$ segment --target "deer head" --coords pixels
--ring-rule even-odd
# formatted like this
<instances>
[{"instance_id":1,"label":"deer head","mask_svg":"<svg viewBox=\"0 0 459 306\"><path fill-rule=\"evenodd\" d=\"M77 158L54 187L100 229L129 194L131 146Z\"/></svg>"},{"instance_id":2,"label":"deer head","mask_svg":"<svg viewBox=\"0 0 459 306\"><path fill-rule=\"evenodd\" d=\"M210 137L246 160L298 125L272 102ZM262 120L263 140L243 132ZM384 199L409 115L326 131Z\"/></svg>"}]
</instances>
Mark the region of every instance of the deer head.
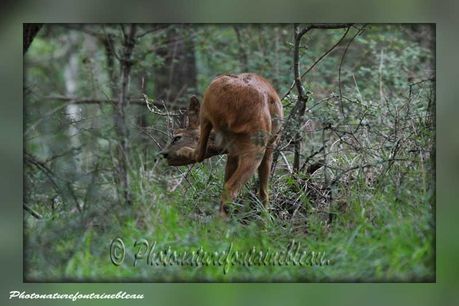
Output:
<instances>
[{"instance_id":1,"label":"deer head","mask_svg":"<svg viewBox=\"0 0 459 306\"><path fill-rule=\"evenodd\" d=\"M199 117L200 109L200 103L197 97L191 96L189 105L185 120L185 128L178 128L173 130L172 135L172 139L163 151L161 151L161 155L166 159L169 165L176 166L191 164L196 162L189 153L193 151L198 147L200 131L200 121ZM226 153L225 149L220 148L216 143L215 138L215 133L212 131L209 139L208 146L205 158L208 158L212 156Z\"/></svg>"}]
</instances>

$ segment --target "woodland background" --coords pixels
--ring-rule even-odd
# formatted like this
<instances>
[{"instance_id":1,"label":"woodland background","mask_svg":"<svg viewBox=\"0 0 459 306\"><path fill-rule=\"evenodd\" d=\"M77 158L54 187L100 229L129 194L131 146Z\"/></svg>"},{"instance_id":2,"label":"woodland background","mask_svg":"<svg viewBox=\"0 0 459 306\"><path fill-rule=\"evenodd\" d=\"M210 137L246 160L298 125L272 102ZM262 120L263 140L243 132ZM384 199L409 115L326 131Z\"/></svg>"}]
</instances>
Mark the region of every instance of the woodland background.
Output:
<instances>
[{"instance_id":1,"label":"woodland background","mask_svg":"<svg viewBox=\"0 0 459 306\"><path fill-rule=\"evenodd\" d=\"M24 237L25 279L47 281L73 280L238 281L421 281L434 279L435 193L435 113L434 28L430 25L365 25L359 24L281 25L200 25L178 24L99 25L56 24L52 25L25 25L24 47ZM201 95L212 78L221 73L255 72L270 80L283 99L286 120L271 182L271 208L268 218L260 213L261 205L255 195L255 178L244 189L235 206L236 210L228 224L217 218L216 207L221 190L225 157L217 157L191 167L169 167L157 155L169 140L172 127L179 125L191 94ZM225 276L218 267L133 267L127 263L118 267L111 264L109 254L110 242L117 236L123 237L127 249L132 250L134 241L141 238L157 243L156 248L226 250L230 242L238 249L249 250L254 246L260 249L284 250L293 239L309 250L325 252L332 263L327 267L235 267ZM132 263L132 251L125 261Z\"/></svg>"}]
</instances>

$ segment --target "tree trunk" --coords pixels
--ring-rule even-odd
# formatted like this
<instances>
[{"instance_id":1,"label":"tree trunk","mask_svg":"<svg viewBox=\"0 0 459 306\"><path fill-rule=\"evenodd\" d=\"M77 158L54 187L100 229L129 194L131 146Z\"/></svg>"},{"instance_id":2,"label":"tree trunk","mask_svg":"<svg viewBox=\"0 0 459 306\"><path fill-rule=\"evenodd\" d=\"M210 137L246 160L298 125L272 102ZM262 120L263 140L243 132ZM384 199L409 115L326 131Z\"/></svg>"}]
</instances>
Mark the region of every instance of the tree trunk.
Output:
<instances>
[{"instance_id":1,"label":"tree trunk","mask_svg":"<svg viewBox=\"0 0 459 306\"><path fill-rule=\"evenodd\" d=\"M70 122L67 132L67 135L70 142L70 148L78 148L81 143L79 135L80 131L79 126L81 119L81 111L80 106L72 104L68 104L66 107L66 115ZM66 91L66 95L70 97L75 97L76 93L78 76L78 55L73 52L70 56L69 62L64 71L64 75ZM74 169L76 173L81 173L81 159L77 158L74 161Z\"/></svg>"},{"instance_id":2,"label":"tree trunk","mask_svg":"<svg viewBox=\"0 0 459 306\"><path fill-rule=\"evenodd\" d=\"M120 189L124 202L129 205L132 204L131 194L129 188L129 162L128 129L125 120L125 111L128 101L128 93L132 63L132 53L135 46L135 42L136 24L129 25L128 33L125 33L123 28L123 51L122 56L120 59L120 74L119 85L120 83L118 98L116 105L114 105L114 120L115 130L118 138L117 151L117 160L116 171L120 185Z\"/></svg>"},{"instance_id":3,"label":"tree trunk","mask_svg":"<svg viewBox=\"0 0 459 306\"><path fill-rule=\"evenodd\" d=\"M293 57L294 65L294 73L295 85L297 89L298 94L298 98L297 102L293 111L297 111L296 117L298 126L302 126L306 109L307 97L304 92L301 80L301 75L299 71L299 51L301 39L305 32L300 32L298 26L295 26L294 30L295 34L294 47L294 59ZM294 155L293 170L296 174L300 168L300 156L301 156L303 141L302 143L301 130L294 134Z\"/></svg>"}]
</instances>

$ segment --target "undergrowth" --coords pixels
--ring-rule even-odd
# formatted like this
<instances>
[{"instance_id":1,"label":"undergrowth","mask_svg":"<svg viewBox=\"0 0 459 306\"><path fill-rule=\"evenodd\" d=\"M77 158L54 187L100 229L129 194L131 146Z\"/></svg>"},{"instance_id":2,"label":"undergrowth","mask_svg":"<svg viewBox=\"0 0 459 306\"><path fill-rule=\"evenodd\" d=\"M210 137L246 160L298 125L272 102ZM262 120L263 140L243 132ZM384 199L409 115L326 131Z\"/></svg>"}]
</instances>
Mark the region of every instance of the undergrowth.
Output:
<instances>
[{"instance_id":1,"label":"undergrowth","mask_svg":"<svg viewBox=\"0 0 459 306\"><path fill-rule=\"evenodd\" d=\"M376 186L368 186L362 181L356 181L325 209L316 207L305 192L301 197L299 209L288 207L288 202L282 203L290 191L298 196L297 180L288 175L274 177L271 195L271 207L267 212L254 196L255 179L247 184L237 202L233 204L233 213L228 221L222 220L217 213L223 175L222 158L210 168L206 164L193 167L179 186L168 192L165 180L173 178L159 175L161 164L149 174L138 175L133 185L138 196L131 208L105 203L105 214L100 214L90 207L82 212L58 215L49 213L39 220L29 217L25 219L26 262L25 275L27 280L46 281L74 280L87 281L336 281L424 281L434 279L434 233L432 198L424 193L414 168L403 186L394 187L390 180L390 174ZM139 258L134 268L135 252L141 255L145 252L144 245L133 246L143 238L158 251L170 249L180 252L202 249L209 252L223 252L232 246L233 250L249 252L254 248L258 251L285 252L293 241L302 251L319 253L327 262L321 265L287 266L254 266L234 265L225 273L222 266L150 266L145 258ZM116 267L109 258L111 242L118 236L124 241L126 252L124 262ZM33 252L39 248L43 252Z\"/></svg>"}]
</instances>

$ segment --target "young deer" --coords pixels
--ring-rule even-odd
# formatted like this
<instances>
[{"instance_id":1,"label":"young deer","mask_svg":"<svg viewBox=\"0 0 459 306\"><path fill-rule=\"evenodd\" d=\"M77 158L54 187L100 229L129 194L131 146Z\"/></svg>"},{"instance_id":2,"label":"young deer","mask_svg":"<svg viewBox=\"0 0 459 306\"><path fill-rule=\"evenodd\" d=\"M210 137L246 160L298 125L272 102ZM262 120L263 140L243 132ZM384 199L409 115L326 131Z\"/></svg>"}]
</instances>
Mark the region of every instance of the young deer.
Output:
<instances>
[{"instance_id":1,"label":"young deer","mask_svg":"<svg viewBox=\"0 0 459 306\"><path fill-rule=\"evenodd\" d=\"M258 168L260 197L266 208L269 204L268 191L268 183L272 161L273 150L278 140L278 135L283 119L283 109L279 96L269 82L263 78L253 73L245 73L238 75L223 75L214 79L205 92L202 107L196 97L191 97L188 112L188 126L184 129L178 129L174 131L174 137L171 143L162 154L168 161L169 165L182 165L199 162L214 155L228 154L225 171L224 188L221 198L220 213L225 217L227 213L227 205L235 199L243 186Z\"/></svg>"}]
</instances>

